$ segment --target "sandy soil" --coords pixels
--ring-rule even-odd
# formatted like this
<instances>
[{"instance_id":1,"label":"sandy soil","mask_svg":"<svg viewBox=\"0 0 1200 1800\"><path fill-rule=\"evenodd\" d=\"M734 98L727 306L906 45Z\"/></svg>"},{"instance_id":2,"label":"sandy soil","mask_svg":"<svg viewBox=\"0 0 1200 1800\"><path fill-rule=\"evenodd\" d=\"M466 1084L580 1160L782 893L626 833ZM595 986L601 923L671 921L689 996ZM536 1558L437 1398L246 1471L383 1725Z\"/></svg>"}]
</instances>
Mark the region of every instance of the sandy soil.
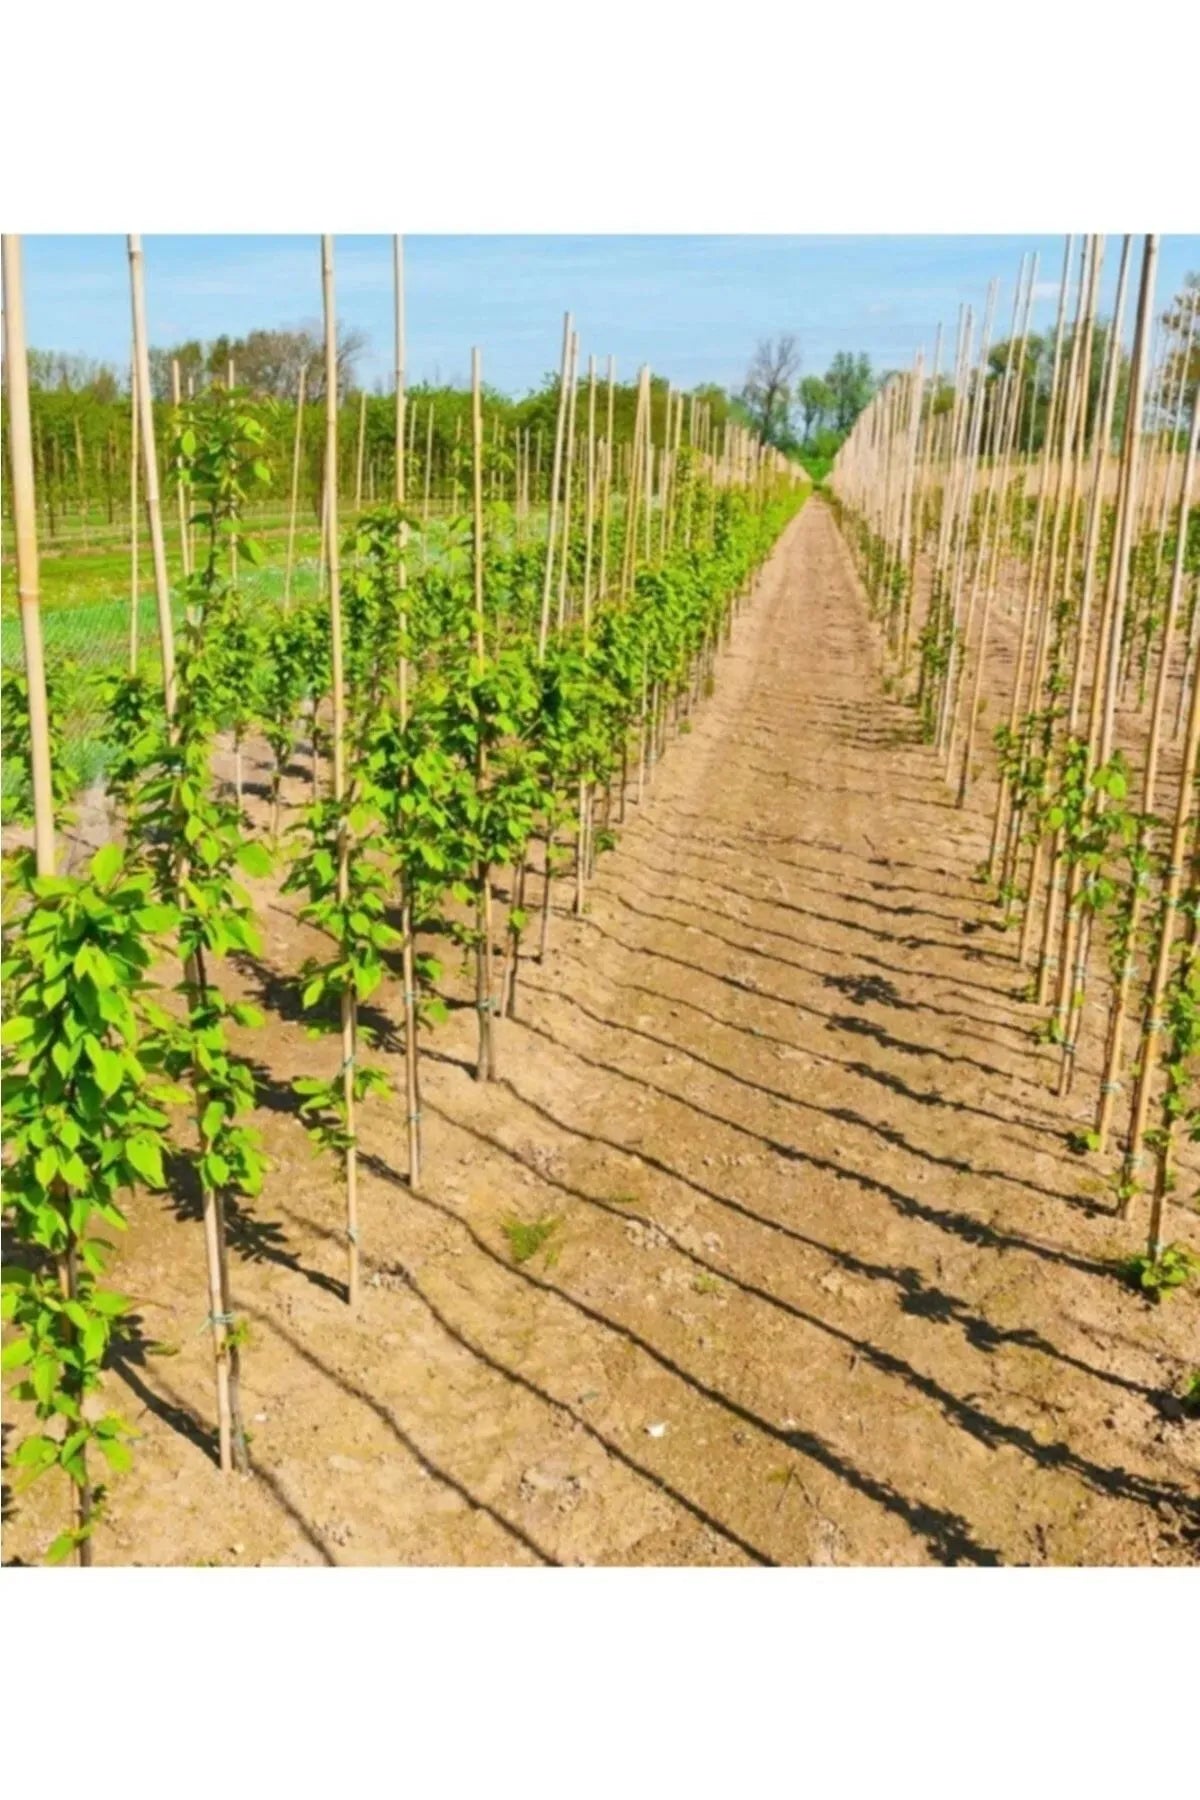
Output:
<instances>
[{"instance_id":1,"label":"sandy soil","mask_svg":"<svg viewBox=\"0 0 1200 1800\"><path fill-rule=\"evenodd\" d=\"M419 1197L407 1191L397 1102L364 1111L362 1224L368 1283L357 1318L343 1304L339 1190L296 1124L287 1082L335 1059L332 1044L307 1041L279 977L298 966L308 935L265 885L266 961L236 983L271 1007L269 1028L246 1041L262 1064L263 1125L276 1166L263 1199L235 1230L235 1294L252 1327L243 1380L255 1473L224 1479L214 1467L201 1234L186 1202L141 1198L120 1260L141 1324L112 1369L111 1396L144 1435L96 1544L97 1561L130 1563L975 1564L1194 1563L1200 1559L1200 1423L1183 1421L1169 1396L1200 1356L1194 1297L1152 1308L1115 1280L1109 1259L1136 1246L1137 1228L1116 1223L1099 1176L1064 1143L1092 1088L1060 1106L1049 1092L1053 1053L1033 1045L1012 941L998 934L970 874L987 848L987 784L958 812L905 708L884 697L866 609L828 511L814 500L790 529L737 623L714 696L674 743L597 876L586 917L569 919L563 892L546 966L527 965L520 1022L500 1026L500 1082L483 1088L471 1078L474 1014L464 1005L437 1036L422 1079L428 1179ZM37 1489L9 1503L5 1559L32 1561L58 1527L58 1495ZM543 1251L514 1265L503 1222L558 1219ZM1197 1241L1194 1215L1177 1208L1176 1234ZM400 1071L392 1039L379 1060Z\"/></svg>"}]
</instances>

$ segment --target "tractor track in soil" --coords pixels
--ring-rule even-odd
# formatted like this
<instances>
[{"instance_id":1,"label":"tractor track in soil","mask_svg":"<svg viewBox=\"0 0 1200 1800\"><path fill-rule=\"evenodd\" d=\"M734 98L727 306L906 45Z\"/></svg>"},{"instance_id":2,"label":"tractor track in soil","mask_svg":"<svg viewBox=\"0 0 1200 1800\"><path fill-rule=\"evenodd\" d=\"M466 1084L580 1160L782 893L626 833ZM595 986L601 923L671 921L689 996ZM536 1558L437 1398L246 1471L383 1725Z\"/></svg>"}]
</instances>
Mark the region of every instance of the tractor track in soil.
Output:
<instances>
[{"instance_id":1,"label":"tractor track in soil","mask_svg":"<svg viewBox=\"0 0 1200 1800\"><path fill-rule=\"evenodd\" d=\"M119 1258L121 1286L141 1300L139 1333L116 1360L111 1397L144 1435L95 1549L99 1563L707 1564L1193 1563L1200 1559L1200 1423L1180 1422L1164 1399L1199 1359L1194 1298L1153 1309L1118 1284L1109 1263L1130 1246L1095 1173L1064 1142L1092 1082L1085 1068L1074 1108L1051 1097L1051 1052L1034 1048L1012 941L996 931L971 874L987 847L987 784L958 811L907 709L885 695L865 603L828 509L814 499L789 528L736 621L713 694L670 748L598 871L584 918L567 917L564 880L547 965L525 965L519 1021L499 1026L500 1081L472 1080L473 1014L465 1005L431 1038L422 1080L428 1183L409 1194L395 1100L363 1107L360 1219L367 1282L356 1319L343 1306L339 1188L295 1121L287 1083L333 1053L306 1040L275 975L295 969L312 939L268 884L254 884L266 918L264 966L230 983L273 1009L245 1046L261 1064L264 1132L276 1166L261 1200L233 1228L234 1297L251 1324L242 1385L255 1475L224 1480L214 1467L201 1231L178 1225L187 1200L140 1200ZM10 1502L5 1558L31 1560L57 1528L55 1506L36 1489ZM560 1219L546 1249L517 1267L501 1230L508 1217ZM399 1073L394 1043L375 1059Z\"/></svg>"}]
</instances>

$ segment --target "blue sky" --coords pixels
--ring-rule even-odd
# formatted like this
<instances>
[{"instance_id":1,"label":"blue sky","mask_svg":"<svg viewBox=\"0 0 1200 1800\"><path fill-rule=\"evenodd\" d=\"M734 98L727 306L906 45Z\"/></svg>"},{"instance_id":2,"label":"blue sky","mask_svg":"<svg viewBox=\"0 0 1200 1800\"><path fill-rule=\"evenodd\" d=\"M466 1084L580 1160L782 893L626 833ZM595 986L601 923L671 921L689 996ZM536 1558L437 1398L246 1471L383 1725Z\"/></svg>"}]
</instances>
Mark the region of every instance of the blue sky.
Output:
<instances>
[{"instance_id":1,"label":"blue sky","mask_svg":"<svg viewBox=\"0 0 1200 1800\"><path fill-rule=\"evenodd\" d=\"M405 238L408 379L466 380L472 344L482 346L484 381L512 393L525 392L558 362L563 310L571 309L581 333L581 355L616 356L618 375L628 378L643 360L678 385L739 384L757 338L791 330L799 339L804 373L822 373L837 350L866 350L876 367L906 366L919 346L931 354L938 320L952 339L960 301L982 307L990 278L1001 278L997 335L1007 335L1018 266L1024 250L1041 253L1034 327L1052 325L1063 252L1062 237L964 236L494 236ZM147 310L152 344L315 321L320 315L319 245L316 236L146 236ZM76 352L125 365L129 336L128 265L123 237L94 235L24 238L25 292L29 341L39 348ZM368 337L357 373L367 386L391 381L392 248L388 237L342 236L334 240L338 317ZM1200 263L1200 236L1163 238L1155 294L1164 301ZM1115 289L1120 239L1106 242L1103 300Z\"/></svg>"}]
</instances>

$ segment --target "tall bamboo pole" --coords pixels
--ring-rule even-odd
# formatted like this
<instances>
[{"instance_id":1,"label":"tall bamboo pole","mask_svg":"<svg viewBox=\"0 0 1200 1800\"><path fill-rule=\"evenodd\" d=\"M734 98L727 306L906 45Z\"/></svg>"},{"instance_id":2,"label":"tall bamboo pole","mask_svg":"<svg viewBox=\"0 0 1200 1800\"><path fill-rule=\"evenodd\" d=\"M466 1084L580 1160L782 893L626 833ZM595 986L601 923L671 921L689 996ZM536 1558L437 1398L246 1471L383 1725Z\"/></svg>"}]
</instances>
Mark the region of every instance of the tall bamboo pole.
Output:
<instances>
[{"instance_id":1,"label":"tall bamboo pole","mask_svg":"<svg viewBox=\"0 0 1200 1800\"><path fill-rule=\"evenodd\" d=\"M182 454L175 457L176 490L180 537L181 565L185 581L192 573L190 551L188 511L184 479L184 468ZM179 361L173 357L171 367L172 399L177 429L181 414L181 390Z\"/></svg>"},{"instance_id":2,"label":"tall bamboo pole","mask_svg":"<svg viewBox=\"0 0 1200 1800\"><path fill-rule=\"evenodd\" d=\"M35 867L39 878L48 879L55 874L55 836L49 726L40 607L40 583L20 237L6 234L2 238L5 370L8 393L8 426L17 584L27 686L30 733L30 770L33 799ZM52 1183L51 1194L65 1216L67 1251L56 1259L64 1300L73 1303L77 1290L76 1235L70 1223L69 1195L60 1177ZM76 1559L81 1567L92 1563L91 1535L92 1495L85 1461L80 1482L71 1482L74 1526L82 1534L77 1542Z\"/></svg>"},{"instance_id":3,"label":"tall bamboo pole","mask_svg":"<svg viewBox=\"0 0 1200 1800\"><path fill-rule=\"evenodd\" d=\"M613 466L615 359L610 354L607 367L607 399L606 424L602 462L602 491L600 533L600 559L598 579L598 599L602 602L608 595L608 564Z\"/></svg>"},{"instance_id":4,"label":"tall bamboo pole","mask_svg":"<svg viewBox=\"0 0 1200 1800\"><path fill-rule=\"evenodd\" d=\"M154 568L163 673L164 707L172 736L177 703L174 642L158 476L145 318L144 263L140 235L128 235L137 390L146 502ZM231 1378L231 1348L226 1327L230 1311L222 1217L218 1195L206 1185L203 1212L203 1222L217 1406L219 1464L223 1473L233 1469L236 1436L239 1460L245 1451L239 1416L235 1416ZM194 990L199 986L194 958L189 958L184 974L188 987Z\"/></svg>"},{"instance_id":5,"label":"tall bamboo pole","mask_svg":"<svg viewBox=\"0 0 1200 1800\"><path fill-rule=\"evenodd\" d=\"M549 629L551 596L553 589L558 498L562 462L569 366L572 338L572 323L569 311L564 317L559 393L554 446L541 614L539 627L538 660L544 661Z\"/></svg>"},{"instance_id":6,"label":"tall bamboo pole","mask_svg":"<svg viewBox=\"0 0 1200 1800\"><path fill-rule=\"evenodd\" d=\"M140 419L146 509L148 517L155 582L163 675L164 703L168 720L173 720L176 707L176 689L174 637L159 487L145 315L144 265L140 234L129 234L128 253L130 262L133 330L137 376L137 401Z\"/></svg>"},{"instance_id":7,"label":"tall bamboo pole","mask_svg":"<svg viewBox=\"0 0 1200 1800\"><path fill-rule=\"evenodd\" d=\"M140 530L138 514L138 477L139 431L136 354L131 353L130 376L131 420L130 499L131 604L129 639L129 671L131 675L137 673L139 657L139 564Z\"/></svg>"},{"instance_id":8,"label":"tall bamboo pole","mask_svg":"<svg viewBox=\"0 0 1200 1800\"><path fill-rule=\"evenodd\" d=\"M583 588L583 621L585 645L588 637L591 613L591 587L596 489L596 449L595 434L596 412L596 367L594 354L588 357L588 395L586 469L585 547Z\"/></svg>"},{"instance_id":9,"label":"tall bamboo pole","mask_svg":"<svg viewBox=\"0 0 1200 1800\"><path fill-rule=\"evenodd\" d=\"M414 912L408 881L401 883L402 978L405 1051L405 1091L409 1184L414 1192L420 1184L421 1154L418 1023L415 958ZM395 407L394 422L395 502L401 510L406 504L405 420L407 403L403 244L399 233L393 239L394 264ZM398 675L398 704L401 729L407 727L409 716L409 685L407 575L404 553L407 543L407 526L402 519L400 527L400 559L398 573L400 606L399 627L401 640ZM404 787L408 785L407 767L401 776Z\"/></svg>"},{"instance_id":10,"label":"tall bamboo pole","mask_svg":"<svg viewBox=\"0 0 1200 1800\"><path fill-rule=\"evenodd\" d=\"M346 725L338 520L338 372L333 247L332 235L321 236L321 264L325 350L325 403L326 425L325 460L326 529L330 611L333 719L333 797L339 813L337 873L337 898L343 907L349 899L349 835L344 803L346 795L345 741ZM360 1270L357 1193L357 1152L355 1110L355 1079L357 1015L355 995L347 985L340 996L343 1099L346 1118L345 1180L346 1190L347 1298L352 1309L358 1306Z\"/></svg>"},{"instance_id":11,"label":"tall bamboo pole","mask_svg":"<svg viewBox=\"0 0 1200 1800\"><path fill-rule=\"evenodd\" d=\"M1027 310L1024 325L1019 332L1025 276L1025 260L1023 256L1014 295L1014 310L1000 394L992 409L991 450L992 464L984 496L979 538L963 632L963 651L959 689L952 697L950 727L946 757L948 776L952 771L961 704L966 688L966 668L972 622L982 580L983 600L978 647L975 660L975 677L965 724L965 743L956 804L964 806L969 786L975 727L981 703L990 610L996 577L1009 446L1008 423L1014 367L1019 345L1021 355L1028 326ZM1032 298L1033 273L1031 269L1028 292Z\"/></svg>"},{"instance_id":12,"label":"tall bamboo pole","mask_svg":"<svg viewBox=\"0 0 1200 1800\"><path fill-rule=\"evenodd\" d=\"M478 1080L494 1080L496 1075L493 1015L492 923L491 914L491 869L485 858L481 858L477 870L476 905L476 1001L479 1023L479 1049L475 1074ZM486 657L484 614L483 436L480 352L472 349L472 391L473 567L475 630L475 655L477 671L482 676ZM486 750L481 735L477 755L477 784L481 795L487 778Z\"/></svg>"},{"instance_id":13,"label":"tall bamboo pole","mask_svg":"<svg viewBox=\"0 0 1200 1800\"><path fill-rule=\"evenodd\" d=\"M1014 670L1008 726L1010 737L1016 732L1024 693L1024 670L1035 618L1042 544L1054 438L1058 415L1063 367L1062 355L1074 239L1070 234L1066 239L1060 285L1046 422L1038 480L1038 489L1024 606ZM1003 826L1005 838L999 882L1006 895L1006 922L1011 905L1010 861L1014 872L1019 866L1020 847L1017 832L1020 821L1015 805L1009 812L1010 784L1008 775L1002 775L997 794L987 868L990 877L995 874ZM1030 429L1032 433L1037 411L1035 392L1030 401ZM1031 685L1029 702L1031 712L1037 702Z\"/></svg>"},{"instance_id":14,"label":"tall bamboo pole","mask_svg":"<svg viewBox=\"0 0 1200 1800\"><path fill-rule=\"evenodd\" d=\"M1039 592L1039 622L1029 694L1030 709L1035 712L1042 701L1055 617L1054 599L1067 479L1071 463L1069 449L1073 442L1079 399L1082 323L1087 304L1090 242L1086 238L1083 244L1075 316L1058 424L1061 428L1050 516L1050 533L1045 573ZM1018 958L1023 965L1029 953L1042 880L1045 838L1039 831L1033 845ZM1040 1006L1046 1002L1053 964L1046 954L1047 932L1057 912L1058 887L1051 879L1043 913L1042 952L1039 956L1035 995Z\"/></svg>"},{"instance_id":15,"label":"tall bamboo pole","mask_svg":"<svg viewBox=\"0 0 1200 1800\"><path fill-rule=\"evenodd\" d=\"M972 398L964 470L960 491L960 525L949 594L949 615L951 627L946 671L941 689L936 743L939 752L945 749L950 719L950 701L956 691L960 651L959 609L976 478L979 464L988 350L998 284L994 279L990 284L981 335L978 365Z\"/></svg>"},{"instance_id":16,"label":"tall bamboo pole","mask_svg":"<svg viewBox=\"0 0 1200 1800\"><path fill-rule=\"evenodd\" d=\"M565 622L572 515L573 482L577 404L576 388L579 342L577 333L573 333L570 350L568 382L566 443L564 461L564 488L561 549L557 607L557 628L561 634Z\"/></svg>"},{"instance_id":17,"label":"tall bamboo pole","mask_svg":"<svg viewBox=\"0 0 1200 1800\"><path fill-rule=\"evenodd\" d=\"M302 363L300 368L297 399L296 421L294 434L289 513L289 519L282 604L284 613L290 613L291 586L294 562L294 549L297 515L306 382L306 364Z\"/></svg>"},{"instance_id":18,"label":"tall bamboo pole","mask_svg":"<svg viewBox=\"0 0 1200 1800\"><path fill-rule=\"evenodd\" d=\"M53 876L55 865L55 840L49 728L40 604L40 582L22 273L21 239L16 235L3 235L3 277L5 368L7 388L12 511L18 596L28 693L35 860L39 876Z\"/></svg>"},{"instance_id":19,"label":"tall bamboo pole","mask_svg":"<svg viewBox=\"0 0 1200 1800\"><path fill-rule=\"evenodd\" d=\"M425 453L425 464L423 472L423 491L422 520L423 534L427 535L430 516L432 470L433 456L434 407L431 399L428 406Z\"/></svg>"},{"instance_id":20,"label":"tall bamboo pole","mask_svg":"<svg viewBox=\"0 0 1200 1800\"><path fill-rule=\"evenodd\" d=\"M1151 234L1144 241L1119 495L1108 596L1109 617L1107 635L1102 621L1100 647L1105 663L1097 662L1097 689L1104 696L1093 762L1089 755L1089 769L1106 765L1112 757L1115 737L1115 713L1134 522L1137 511L1144 398L1146 391L1151 312L1159 239ZM1110 1016L1105 1074L1102 1081L1096 1128L1099 1149L1104 1149L1110 1127L1120 1057L1125 998L1131 973L1127 964L1119 973ZM1069 1086L1074 1029L1083 1005L1086 976L1086 949L1080 960L1067 1029L1060 1093ZM1158 720L1153 725L1146 768L1152 795L1156 769ZM1097 811L1104 809L1105 793L1097 794ZM1094 696L1092 718L1097 717Z\"/></svg>"},{"instance_id":21,"label":"tall bamboo pole","mask_svg":"<svg viewBox=\"0 0 1200 1800\"><path fill-rule=\"evenodd\" d=\"M1147 1013L1157 1028L1144 1034L1143 1049L1133 1094L1124 1169L1127 1183L1140 1164L1152 1088L1160 1052L1159 1027L1172 932L1172 909L1177 905L1185 834L1191 805L1190 794L1195 778L1196 743L1193 739L1199 684L1193 688L1189 737L1185 747L1175 825L1163 902L1166 911L1151 982ZM1168 642L1182 596L1189 507L1200 442L1200 388L1193 392L1193 414L1191 434L1181 476L1180 513L1164 633ZM1104 1074L1110 1091L1114 1088L1119 1065L1121 1033L1127 993L1114 995L1114 1016L1109 1038L1109 1065ZM1160 723L1165 702L1168 660L1165 652L1160 661L1155 698L1155 717ZM1151 729L1151 748L1157 751L1157 734ZM1152 803L1142 810L1152 812Z\"/></svg>"},{"instance_id":22,"label":"tall bamboo pole","mask_svg":"<svg viewBox=\"0 0 1200 1800\"><path fill-rule=\"evenodd\" d=\"M362 505L366 428L367 395L364 389L360 394L360 401L357 436L354 509L356 517L361 511Z\"/></svg>"}]
</instances>

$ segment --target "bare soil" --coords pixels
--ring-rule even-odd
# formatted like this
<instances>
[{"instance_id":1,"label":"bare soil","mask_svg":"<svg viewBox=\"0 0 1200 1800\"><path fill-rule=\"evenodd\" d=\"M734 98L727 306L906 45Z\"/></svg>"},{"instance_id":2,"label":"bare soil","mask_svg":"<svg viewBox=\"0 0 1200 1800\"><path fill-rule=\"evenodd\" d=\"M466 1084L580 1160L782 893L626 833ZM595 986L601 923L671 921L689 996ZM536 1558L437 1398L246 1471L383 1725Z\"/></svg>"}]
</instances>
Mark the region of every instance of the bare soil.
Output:
<instances>
[{"instance_id":1,"label":"bare soil","mask_svg":"<svg viewBox=\"0 0 1200 1800\"><path fill-rule=\"evenodd\" d=\"M1117 1222L1098 1171L1066 1148L1094 1082L1086 1067L1073 1103L1053 1099L1054 1052L1035 1046L1015 950L970 878L987 847L991 786L983 781L958 811L905 707L885 697L863 598L828 511L814 500L789 530L738 620L712 697L669 750L574 920L563 881L547 963L524 965L520 1021L499 1025L499 1082L473 1081L474 1015L467 996L432 1042L422 1081L428 1180L408 1191L399 1101L364 1108L361 1225L367 1280L358 1317L344 1305L340 1191L328 1162L315 1161L294 1114L290 1078L332 1065L336 1047L306 1038L284 983L313 941L270 886L261 884L267 956L235 984L268 1004L268 1028L245 1039L262 1068L262 1126L276 1166L261 1201L235 1223L234 1289L251 1329L243 1382L254 1474L223 1479L215 1466L201 1230L187 1199L140 1198L120 1253L121 1284L138 1299L139 1331L112 1368L109 1396L144 1435L96 1544L97 1561L143 1564L1185 1564L1200 1561L1200 1430L1170 1398L1200 1359L1195 1298L1151 1306L1118 1282L1111 1261L1136 1247L1140 1225ZM33 1561L59 1527L62 1496L44 1486L9 1501L5 1559ZM503 1226L510 1219L559 1221L538 1254L516 1265ZM1196 1243L1195 1214L1178 1205L1174 1235ZM398 1046L389 1034L378 1059L399 1077Z\"/></svg>"}]
</instances>

